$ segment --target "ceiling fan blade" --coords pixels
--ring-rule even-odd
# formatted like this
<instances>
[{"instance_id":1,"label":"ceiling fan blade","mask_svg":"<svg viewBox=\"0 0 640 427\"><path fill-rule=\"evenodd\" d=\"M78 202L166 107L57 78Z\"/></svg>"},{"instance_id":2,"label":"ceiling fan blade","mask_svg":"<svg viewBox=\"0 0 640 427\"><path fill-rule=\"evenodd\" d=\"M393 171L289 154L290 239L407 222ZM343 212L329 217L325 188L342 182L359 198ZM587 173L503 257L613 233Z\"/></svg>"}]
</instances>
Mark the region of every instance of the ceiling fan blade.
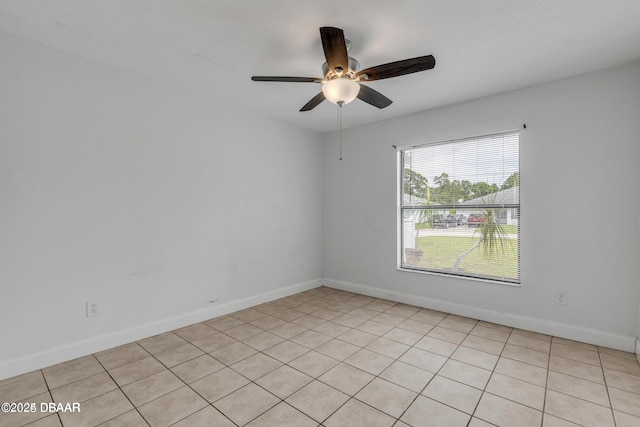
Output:
<instances>
[{"instance_id":1,"label":"ceiling fan blade","mask_svg":"<svg viewBox=\"0 0 640 427\"><path fill-rule=\"evenodd\" d=\"M419 57L384 64L369 68L358 72L355 76L365 81L379 80L413 73L428 70L435 67L435 58L431 55Z\"/></svg>"},{"instance_id":2,"label":"ceiling fan blade","mask_svg":"<svg viewBox=\"0 0 640 427\"><path fill-rule=\"evenodd\" d=\"M392 102L391 100L380 93L379 92L364 85L360 84L360 90L357 97L361 100L380 109L388 107Z\"/></svg>"},{"instance_id":3,"label":"ceiling fan blade","mask_svg":"<svg viewBox=\"0 0 640 427\"><path fill-rule=\"evenodd\" d=\"M302 112L305 111L309 111L316 107L318 105L325 100L325 96L324 96L323 92L320 92L299 110Z\"/></svg>"},{"instance_id":4,"label":"ceiling fan blade","mask_svg":"<svg viewBox=\"0 0 640 427\"><path fill-rule=\"evenodd\" d=\"M271 76L251 76L251 80L255 81L268 82L320 82L323 80L319 78L303 77L293 77Z\"/></svg>"},{"instance_id":5,"label":"ceiling fan blade","mask_svg":"<svg viewBox=\"0 0 640 427\"><path fill-rule=\"evenodd\" d=\"M335 71L339 73L344 70L346 73L349 64L348 55L343 30L332 27L321 27L320 29L321 39L325 56L330 70Z\"/></svg>"}]
</instances>

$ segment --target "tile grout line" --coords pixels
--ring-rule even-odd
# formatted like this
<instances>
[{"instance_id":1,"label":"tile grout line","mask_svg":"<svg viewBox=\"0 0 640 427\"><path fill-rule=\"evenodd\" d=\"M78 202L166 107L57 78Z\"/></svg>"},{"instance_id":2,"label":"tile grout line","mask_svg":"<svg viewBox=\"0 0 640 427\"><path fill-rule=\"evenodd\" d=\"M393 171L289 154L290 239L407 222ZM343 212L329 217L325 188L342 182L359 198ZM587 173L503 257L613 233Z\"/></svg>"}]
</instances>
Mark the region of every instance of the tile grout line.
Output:
<instances>
[{"instance_id":1,"label":"tile grout line","mask_svg":"<svg viewBox=\"0 0 640 427\"><path fill-rule=\"evenodd\" d=\"M265 411L256 416L254 419L248 421L251 422L271 409L282 402L284 402L284 400L274 395L270 391L265 389L258 384L254 381L250 379L245 377L240 373L235 370L225 363L217 359L213 356L210 354L212 353L228 346L224 346L220 348L216 349L211 352L207 352L202 349L192 342L188 340L185 339L186 341L200 350L204 352L204 354L208 355L213 358L219 362L226 368L228 368L242 376L248 380L249 380L249 383L244 385L241 387L228 393L216 400L217 401L223 399L228 396L245 387L250 384L253 384L259 387L274 396L278 399L280 400L277 404L270 407ZM181 382L200 397L206 402L207 402L207 406L210 406L214 409L219 412L232 423L237 425L234 421L230 419L227 415L214 406L214 402L210 402L203 396L194 389L180 377L176 376ZM249 356L236 360L233 364L240 362L256 354L263 354L268 357L272 357L271 356L267 355L261 351L254 348L250 346L247 347L249 347L257 351L257 352ZM224 333L224 332L225 331L214 328L212 328L218 332L216 333L220 333L228 337L233 339L237 342L247 345L241 340L239 340ZM251 323L237 317L233 316L233 313L231 313L227 316L231 316L243 322L245 322L241 324L224 330L233 329L234 327L246 325ZM155 355L151 354L152 358L153 357L160 363L169 371L173 374L173 372L170 367L168 367L162 362L155 357ZM181 419L172 424L172 425L177 423L200 411L205 408L203 408L193 413L189 414ZM151 402L155 400L172 392L169 392L152 400ZM182 362L184 363L188 362L190 360L196 359L195 358ZM260 328L263 331L268 331L268 330ZM283 342L286 341L290 341L286 338ZM298 335L301 335L297 333L294 337ZM258 310L256 310L262 312L260 313L265 313L259 310ZM249 337L245 337L245 339L247 338L251 338ZM257 379L262 378L261 376ZM257 320L259 319L253 319L255 320L253 321ZM209 375L206 375L204 378ZM305 354L309 353L307 352L308 353L303 353ZM281 361L278 362L282 363ZM309 330L308 327L307 330ZM283 320L285 319L280 319ZM204 322L199 322L202 323ZM303 333L305 332L300 332ZM283 366L285 365L284 363ZM269 373L265 374L266 375Z\"/></svg>"},{"instance_id":2,"label":"tile grout line","mask_svg":"<svg viewBox=\"0 0 640 427\"><path fill-rule=\"evenodd\" d=\"M208 406L210 406L221 414L227 419L235 425L237 425L234 421L229 418L229 417L216 407L214 406L214 402L210 402L189 384L173 372L170 367L167 366L162 362L156 358L156 360L164 366L165 366L166 370L167 370L177 377L185 386L195 393L207 403L205 407L198 410L190 414L189 414L173 423L170 425L174 425L182 421L198 412L199 412ZM219 362L226 368L228 368L235 372L244 377L241 373L239 373L225 363L217 359L209 353L205 352L203 353L213 358ZM232 391L229 393L225 395L220 397L218 400L220 400L241 389L254 382L248 378L246 379L250 381L250 382L237 389ZM261 352L259 352L251 355L238 360L233 363L237 363L250 357ZM217 330L224 335L234 339L238 342L242 343L245 345L241 340L238 340L228 335L224 334L224 332ZM204 350L198 347L190 341L186 341L200 350L204 352ZM165 396L174 391L170 391L172 392L167 393L152 400L151 402L158 399L161 397ZM241 326L245 324L251 324L248 322L246 322L241 325L237 326ZM229 346L226 346L219 349L214 350L214 352L223 348L227 347ZM191 360L194 360L195 358L188 360L182 363L185 363ZM271 409L273 407L269 407L267 411ZM152 355L155 359L155 355L152 354ZM198 381L199 380L196 380L191 383ZM201 357L202 355L195 357ZM254 420L250 420L249 422L253 421ZM204 378L209 375L206 375ZM224 369L223 367L221 370ZM258 415L259 416L263 414ZM228 328L231 329L233 328Z\"/></svg>"},{"instance_id":3,"label":"tile grout line","mask_svg":"<svg viewBox=\"0 0 640 427\"><path fill-rule=\"evenodd\" d=\"M216 401L220 400L245 387L250 384L253 384L261 389L277 398L279 402L272 406L268 408L263 412L262 412L257 415L253 419L249 420L247 424L253 421L281 403L284 403L290 406L299 412L303 413L304 415L308 417L310 415L305 414L297 408L289 404L283 399L278 396L277 396L257 383L255 381L248 378L243 375L241 374L243 373L238 372L229 365L218 360L221 363L227 368L228 368L237 373L245 378L251 382L248 383L241 387L236 390L234 390L227 394L221 397L217 400ZM278 344L274 344L274 345L262 350L258 350L250 346L252 349L257 351L258 352L251 355L241 359L234 361L234 363L232 364L238 363L256 354L262 354L268 357L272 358L280 363L282 363L282 366L288 366L291 368L308 376L307 374L301 371L300 371L293 367L288 365L288 363L285 363L263 352L263 350L267 350L267 349L279 344L281 344L279 342ZM301 344L296 343L293 341L291 341L291 338L294 338L310 330L312 330L312 328L305 328L306 330L289 338L285 338L281 343L287 341L295 344L299 345ZM314 351L314 349L308 349L308 347L304 346L301 347L305 347L308 351L304 353L292 360L292 361L307 354L312 351ZM215 409L228 419L235 424L237 424L236 423L229 419L223 412L219 410L214 406L212 401L209 405L214 407L214 410ZM195 390L185 383L187 386L195 392L206 401L208 402L209 401L202 396ZM261 378L267 375L275 370L280 368L277 368L273 370L268 372L256 379L256 380ZM248 345L243 342L243 340L238 340L232 337L230 337L236 340L236 342L239 342L245 345ZM241 320L246 323L243 324L252 324L236 317L236 319ZM279 319L284 321L288 323L293 323L292 321L288 321L280 318ZM260 328L263 331L269 332L271 330ZM216 358L209 353L204 353L207 354L215 359ZM226 336L230 336L223 333L225 332L217 330ZM318 379L312 377L313 379L312 381ZM294 324L301 327L305 327L300 325ZM184 418L186 418L193 414L191 414ZM329 321L325 321L323 324L328 322ZM196 345L191 342L189 342L193 345ZM295 392L294 391L291 395L295 394ZM285 337L279 336L283 339ZM251 337L245 337L245 339L249 338ZM302 388L306 387L306 383L305 386L301 387ZM297 318L293 319L291 320L296 320ZM217 349L213 351L216 351L220 349ZM253 321L258 320L257 318ZM299 318L305 316L300 316ZM261 313L265 313L263 312L261 311ZM241 326L243 325L239 325L237 326ZM223 346L221 349L224 348ZM202 350L201 347L200 350ZM182 380L181 377L180 380ZM276 314L278 313L273 313ZM265 314L268 315L270 314ZM277 316L272 316L275 317ZM263 332L258 332L261 333Z\"/></svg>"},{"instance_id":4,"label":"tile grout line","mask_svg":"<svg viewBox=\"0 0 640 427\"><path fill-rule=\"evenodd\" d=\"M349 395L337 389L331 385L326 383L319 379L324 374L332 369L339 364L345 362L333 358L333 357L325 355L322 353L318 353L337 361L338 363L334 366L325 372L321 374L317 377L312 377L306 373L288 364L289 363L309 353L319 347L323 345L324 343L320 345L308 350L308 351L301 355L295 358L287 363L283 363L283 366L287 366L303 374L312 378L310 382L304 385L299 389L290 394L287 398L291 397L293 395L314 381L318 381L323 384L339 392L348 396L348 398L346 401L319 423L321 425L325 422L352 398L355 398L355 395ZM317 421L309 415L306 414L299 409L285 401L285 399L282 399L277 396L276 397L281 400L275 405L269 408L265 411L254 418L249 423L253 421L264 414L277 405L281 403L284 403L290 406L304 415L315 421ZM291 338L294 338L306 332L304 331L285 340L291 342L295 344L302 345L295 342L296 341L291 341ZM272 394L270 391L265 389L254 381L250 381L257 386ZM340 339L337 337L333 337L325 334L322 334L332 338L328 342L334 339ZM378 376L374 376L372 379L367 385L371 383ZM264 354L268 357L272 357L267 354L263 353L263 351L259 351L259 353ZM270 371L270 372L256 379L259 379L274 371ZM357 327L350 327L350 331L354 330ZM307 328L306 327L307 331L315 329L312 328ZM332 320L326 320L323 324L327 323ZM360 350L364 349L364 347L360 347ZM366 385L359 389L362 390ZM363 323L367 321L367 320L360 322ZM309 348L305 346L301 346L304 347L308 349ZM315 327L321 326L320 324ZM322 333L318 331L314 331L320 333ZM349 331L346 331L343 335ZM340 316L335 316L338 317ZM295 320L297 319L292 319ZM292 323L294 322L289 322ZM297 325L300 326L302 325ZM347 341L342 341L345 342ZM278 369L280 368L275 368Z\"/></svg>"},{"instance_id":5,"label":"tile grout line","mask_svg":"<svg viewBox=\"0 0 640 427\"><path fill-rule=\"evenodd\" d=\"M152 354L150 355L166 368L166 371L168 371L181 381L185 386L196 394L208 404L206 406L195 411L178 420L170 425L174 425L202 410L208 406L212 406L216 410L221 413L224 417L228 419L226 415L213 406L213 404L211 403L181 378L172 371L170 367L167 366L162 362L155 357L156 356ZM141 406L143 406L147 404L157 400L169 394L178 390L183 387L179 387L181 388L176 389L157 397ZM195 359L195 358L182 362L185 363ZM187 341L191 344L195 346L195 345L189 341ZM148 422L144 417L143 415L143 419ZM206 351L205 354L209 354ZM222 364L226 367L228 366ZM228 420L233 422L230 419ZM138 407L135 408L138 409Z\"/></svg>"},{"instance_id":6,"label":"tile grout line","mask_svg":"<svg viewBox=\"0 0 640 427\"><path fill-rule=\"evenodd\" d=\"M156 372L141 378L140 378L133 382L121 387L117 382L111 375L111 374L98 359L94 356L97 360L119 389L146 423L150 426L149 422L142 414L139 410L139 407L132 402L129 397L122 388L126 386L151 377L165 371L169 372L178 378L182 383L201 397L204 401L208 403L208 407L212 405L202 396L181 378L173 373L170 367L169 367L161 361L152 353L148 350L138 341L133 341L145 351L149 355L142 358L117 367L124 366L130 363L135 363L135 362L146 358L151 357L159 363L165 368L163 371ZM176 389L156 397L148 402L145 402L142 406L157 400L177 390ZM189 414L185 417L179 420L172 424L179 422L183 419L194 414L205 408L201 408L193 413ZM196 345L185 339L188 343L203 351L203 350L196 346ZM186 363L194 359L203 355L201 355L185 361L182 363ZM182 338L177 334L173 331L169 331L166 333L171 333ZM205 352L204 354L209 354ZM222 364L226 367L228 366ZM104 422L111 421L108 420ZM167 349L166 351L171 349ZM123 414L117 415L119 416Z\"/></svg>"},{"instance_id":7,"label":"tile grout line","mask_svg":"<svg viewBox=\"0 0 640 427\"><path fill-rule=\"evenodd\" d=\"M489 422L479 417L476 417L475 415L484 395L493 375L503 353L509 340L513 333L513 328L511 328L502 348L502 349L498 358L484 387L482 390L481 395L476 404L471 417L471 421L474 417L484 421Z\"/></svg>"},{"instance_id":8,"label":"tile grout line","mask_svg":"<svg viewBox=\"0 0 640 427\"><path fill-rule=\"evenodd\" d=\"M380 374L385 371L390 366L397 361L401 361L399 359L410 350L414 347L415 344L410 346L400 355L393 360L393 362L386 367L378 374L373 376L373 378L366 384L356 391L353 395L349 396L349 399L326 418L323 423L327 421L334 414L341 408L349 402L349 400L354 399L363 404L381 412L381 413L385 414L389 416L395 420L393 424L394 425L400 422L400 418L403 416L406 411L415 401L421 392L418 392L414 398L404 411L403 411L398 418L373 406L357 398L356 399L356 395L369 385L376 379L380 379L384 381L387 381L395 385L404 389L415 393L414 391L407 388L401 385L385 379L380 377ZM372 374L354 366L347 363L343 360L338 363L345 363L353 368L361 370L370 374ZM386 356L382 354L371 350L368 350L383 356ZM428 385L431 380L421 389L423 390ZM376 339L376 340L383 337L381 334ZM367 348L365 347L361 347L359 351ZM421 339L427 335L424 333ZM368 344L369 346L375 340ZM429 330L432 330L435 325ZM352 330L356 328L357 327L353 327ZM398 327L396 326L391 329ZM408 364L412 367L413 365ZM388 330L385 334L389 332ZM422 369L417 367L415 368ZM365 331L360 331L363 332ZM401 362L404 363L406 362ZM434 376L435 378L435 373Z\"/></svg>"},{"instance_id":9,"label":"tile grout line","mask_svg":"<svg viewBox=\"0 0 640 427\"><path fill-rule=\"evenodd\" d=\"M455 350L453 350L451 354L438 370L434 374L430 380L423 386L420 392L418 392L416 396L408 406L404 410L398 419L397 417L398 423L402 417L421 395L427 398L429 398L422 394L424 391L438 374L440 371L449 360L451 360L451 355L456 352L458 348L460 348L462 341L457 345L457 346ZM423 338L427 336L428 336L429 331L430 332L438 326L441 322L449 316L446 316L442 319L435 325L425 334L424 333ZM458 409L452 407L449 405L444 404L444 405L452 408L457 410ZM470 421L472 417L471 415L470 419ZM412 346L412 348L416 348L414 347ZM426 351L428 350L424 350L422 351ZM433 353L431 354L435 354L437 353ZM431 337L434 338L436 337Z\"/></svg>"},{"instance_id":10,"label":"tile grout line","mask_svg":"<svg viewBox=\"0 0 640 427\"><path fill-rule=\"evenodd\" d=\"M607 381L604 370L604 366L599 348L600 347L597 347L598 351L598 355L601 365L601 369L605 388L609 401L610 409L614 425L615 426L617 425L617 421L616 421L614 408L609 389L609 386L607 385Z\"/></svg>"},{"instance_id":11,"label":"tile grout line","mask_svg":"<svg viewBox=\"0 0 640 427\"><path fill-rule=\"evenodd\" d=\"M550 366L551 354L553 343L553 337L550 342L549 353L547 359L547 366L545 380L545 385L543 403L542 412L541 427L543 427L546 413L545 411L546 409L547 394L548 390L549 376L551 371Z\"/></svg>"},{"instance_id":12,"label":"tile grout line","mask_svg":"<svg viewBox=\"0 0 640 427\"><path fill-rule=\"evenodd\" d=\"M100 360L93 353L92 355L94 358L100 365L111 379L117 387L117 388L127 400L132 405L134 409L147 424L147 426L150 426L149 422L146 419L140 412L138 408L131 400L121 387L112 376L110 372L106 369ZM116 418L124 414L123 413L101 423L99 424L103 424ZM103 395L111 391L101 394ZM141 346L143 349L145 348ZM95 396L98 397L100 396ZM125 412L126 413L129 411Z\"/></svg>"},{"instance_id":13,"label":"tile grout line","mask_svg":"<svg viewBox=\"0 0 640 427\"><path fill-rule=\"evenodd\" d=\"M610 406L608 407L601 404L584 399L581 397L575 396L564 392L551 389L548 388L548 379L547 381L547 385L545 388L545 406L546 404L546 395L548 391L552 391L559 394L594 405L611 410L614 423L614 427L616 425L615 416L613 409L613 405L609 393L609 387L606 383L606 379L604 375L604 366L601 365L600 367L603 372L603 378L605 382L603 384L573 375L553 370L549 368L547 372L547 379L551 372L556 372L568 376L599 385L604 385L609 401ZM573 423L575 422L558 415L548 414L563 420ZM560 356L554 356L562 358L564 358ZM599 354L599 350L596 352ZM551 352L549 356L551 358ZM572 358L567 360L573 360Z\"/></svg>"},{"instance_id":14,"label":"tile grout line","mask_svg":"<svg viewBox=\"0 0 640 427\"><path fill-rule=\"evenodd\" d=\"M111 379L116 386L116 389L110 390L95 396L80 403L84 403L95 399L103 396L111 392L116 390L120 390L127 400L131 403L134 408L136 408L115 380L108 371L97 358L94 353L82 357L92 356L101 367L104 371L99 373L73 381L69 383L62 385L56 388L61 388L69 385L74 384L87 379L106 373ZM41 371L46 384L53 402L56 402L52 395L52 391L49 387L48 383L44 374L43 370L39 370ZM119 414L112 418L106 420L100 423L101 425L114 419L130 411L130 410L123 413ZM58 417L60 422L63 427L65 422L63 422L59 412L57 412ZM26 426L36 421L32 421L25 425Z\"/></svg>"},{"instance_id":15,"label":"tile grout line","mask_svg":"<svg viewBox=\"0 0 640 427\"><path fill-rule=\"evenodd\" d=\"M342 361L334 358L330 356L325 355L322 353L318 353L331 358L332 359L337 361L338 363L327 371L323 373L317 377L312 377L312 381L306 384L299 389L289 395L287 398L298 392L300 390L305 387L309 384L314 381L318 381L323 384L335 390L340 393L344 394L348 396L348 399L331 413L322 421L319 423L322 424L325 422L345 405L352 399L354 399L370 407L374 408L373 407L365 402L363 402L354 396L377 378L379 378L379 375L374 375L372 379L366 384L364 385L359 389L352 395L347 394L340 390L339 390L331 385L324 382L324 381L320 380L320 377L334 368L340 364L343 363L354 368L354 369L363 370L347 363L343 360ZM349 332L354 330L365 333L369 333L355 328L361 324L367 322L367 321L372 319L373 318L365 320L359 324L352 327L346 326L348 325L342 325L350 328L351 329L336 337L334 337L327 335L332 339L337 339L345 343L349 344L351 344L346 341L340 340L339 337ZM291 406L308 417L310 416L309 415L296 408L284 400L286 399L281 399L281 402L283 402L288 405ZM301 371L294 367L287 364L283 364L305 375L309 376L308 374L302 371ZM317 348L323 345L322 343L321 345L316 347L301 355L297 357L301 357L311 352L312 351L316 351L316 348ZM356 346L360 349L354 353L354 354L361 350L366 349L366 345L365 347ZM391 415L392 414L387 414L393 418L397 421L399 421L399 418L397 418ZM382 335L377 335L377 337L374 341L380 338L382 338ZM409 346L409 347L403 354L410 350L413 346ZM391 383L403 388L405 388L403 386L393 383ZM290 338L295 338L295 336L301 335L301 334L305 332L301 332L301 333ZM395 359L393 360L396 361L403 355L401 355ZM386 413L376 408L373 409L375 409L385 414ZM394 304L389 307L390 308L395 306L398 304ZM325 323L332 321L333 320L327 320ZM288 341L292 342L296 344L298 344L293 341L290 341L290 339ZM314 329L308 328L306 329L308 330L312 330ZM381 354L379 355L386 356L379 353L375 352L377 354ZM269 375L268 374L268 373L264 375L263 376ZM257 384L256 385L260 387L260 386L261 385ZM298 359L296 358L291 361ZM385 311L381 312L379 313L385 313L383 312ZM322 332L316 331L317 332L321 333ZM258 417L262 415L261 413ZM394 328L396 327L392 327L392 329ZM423 337L425 336L423 333ZM268 390L265 391L269 392ZM313 418L310 417L312 420ZM361 307L363 306L358 306ZM340 316L335 316L338 317ZM391 325L386 325L389 326ZM322 334L325 335L327 334ZM365 372L367 371L362 371ZM408 390L411 391L413 390Z\"/></svg>"},{"instance_id":16,"label":"tile grout line","mask_svg":"<svg viewBox=\"0 0 640 427\"><path fill-rule=\"evenodd\" d=\"M338 389L331 385L324 382L324 381L320 380L320 377L336 367L337 366L342 363L345 363L344 360L341 361L330 356L318 352L318 353L337 361L338 362L337 364L321 374L317 377L312 377L308 374L304 372L299 370L295 367L289 365L289 363L309 353L324 344L320 344L322 345L316 347L313 349L311 349L305 353L287 363L283 364L297 371L312 378L312 380L308 383L303 386L299 389L290 394L287 398L291 397L293 395L314 381L318 381L323 384L339 392L348 396L348 399L341 405L337 408L324 419L318 423L321 425L329 419L334 414L347 403L353 398L355 398L355 393L354 395L350 395ZM346 341L340 340L339 336L343 335L353 330L356 330L357 325L356 327L351 327L350 326L350 330L345 332L337 337L331 337L332 339L336 339L341 341L348 344L351 344ZM283 399L282 401L287 404L293 407L297 410L304 414L306 416L316 421L315 419L310 416L311 415L306 414L294 406L290 404ZM368 383L355 392L357 393L360 391L369 384L377 377L375 375ZM365 347L361 347L356 345L359 349L354 354L361 350L365 349ZM346 363L349 366L351 366L356 369L360 369L352 366L347 363ZM289 341L295 343L293 344L298 344L294 342L289 340ZM348 327L347 325L342 325ZM361 331L359 332L363 332L365 331ZM294 337L291 338L295 338L295 335ZM301 334L296 335L297 336ZM362 371L365 372L367 371Z\"/></svg>"},{"instance_id":17,"label":"tile grout line","mask_svg":"<svg viewBox=\"0 0 640 427\"><path fill-rule=\"evenodd\" d=\"M610 408L598 403L587 400L564 392L551 389L548 388L548 377L551 372L555 372L567 376L598 385L603 385L603 384L580 377L566 373L547 368L547 382L545 386L545 402L543 405L543 409L546 403L546 395L548 391L560 394L598 406L609 409ZM516 379L539 387L544 387L537 384L502 373L497 374L508 376L507 377ZM516 401L504 397L498 396L506 400L540 411L540 410ZM531 364L514 359L509 359L532 366L540 368L539 366ZM552 416L564 419L562 417L555 415ZM563 358L568 360L575 361L574 359ZM552 355L549 352L549 360ZM490 391L486 393L493 394ZM509 358L506 356L500 356L503 357ZM559 356L554 356L557 357L564 358ZM565 420L571 422L573 421Z\"/></svg>"},{"instance_id":18,"label":"tile grout line","mask_svg":"<svg viewBox=\"0 0 640 427\"><path fill-rule=\"evenodd\" d=\"M39 369L41 370L38 370L42 376L46 386L52 402L55 402L55 399L53 398L52 391L47 380L43 369ZM59 412L56 412L56 414L61 426L64 426L64 424L61 417ZM39 420L35 420L33 422L37 421ZM46 418L46 415L45 417L42 418Z\"/></svg>"},{"instance_id":19,"label":"tile grout line","mask_svg":"<svg viewBox=\"0 0 640 427\"><path fill-rule=\"evenodd\" d=\"M410 407L420 394L419 391L416 396L399 417L396 417L381 410L370 405L366 402L361 401L361 400L356 398L356 394L362 391L366 387L370 384L376 379L379 378L384 381L388 381L383 378L380 378L380 374L374 375L372 379L354 393L353 395L349 396L349 399L342 405L338 408L323 421L323 423L325 422L343 406L347 404L352 398L363 404L381 412L389 416L395 420L393 424L394 425L401 421L400 419L408 407ZM414 348L415 342L414 345L410 345L404 352L393 360L393 362L383 369L380 373L384 372L390 366L397 361L412 348ZM385 332L385 334L377 336L375 340L368 344L369 346L373 342L382 337L387 333L397 327L397 325L392 327L389 331ZM395 385L403 388L412 392L414 390L410 390L400 385L390 381L389 382ZM339 363L345 363L353 368L363 370L347 363L344 360ZM391 305L387 310L394 307L399 304ZM377 354L384 356L383 354L373 351ZM361 347L361 350L366 349L366 345L365 347ZM404 319L403 321L411 318L412 316ZM422 334L422 339L427 334ZM357 326L350 329L353 330L357 328ZM380 312L385 314L386 311ZM397 342L397 341L389 339L392 341ZM433 329L434 325L430 330ZM364 371L368 373L370 372ZM391 325L386 325L389 326ZM363 332L365 331L360 331ZM402 344L404 343L399 343ZM371 351L373 350L368 350ZM412 366L414 365L409 365Z\"/></svg>"},{"instance_id":20,"label":"tile grout line","mask_svg":"<svg viewBox=\"0 0 640 427\"><path fill-rule=\"evenodd\" d=\"M506 346L509 337L507 337L507 341L503 342L503 348L500 354L496 355L498 359L491 370L490 378L489 376L486 386L482 390L456 380L450 380L476 389L482 391L482 394L476 406L476 410L483 395L486 393L500 398L532 409L539 412L543 412L543 411L520 402L513 400L509 398L497 395L485 390L494 374L494 373L532 385L539 387L543 386L518 378L502 373L495 372L495 370L499 361L503 357L514 361L538 368L540 368L539 366L531 364L516 359L512 359L506 356L502 355ZM454 359L452 360L478 368L488 370L488 369L480 367L471 363ZM461 344L458 346L461 347L466 348L486 353L485 351L476 349L471 347L467 347ZM526 347L517 346L520 348L527 349ZM492 340L498 342L502 341ZM509 344L514 346L516 344ZM509 335L510 337L511 333L510 331ZM487 354L493 354L492 352ZM485 338L488 339L492 338ZM475 408L474 413L475 415Z\"/></svg>"}]
</instances>

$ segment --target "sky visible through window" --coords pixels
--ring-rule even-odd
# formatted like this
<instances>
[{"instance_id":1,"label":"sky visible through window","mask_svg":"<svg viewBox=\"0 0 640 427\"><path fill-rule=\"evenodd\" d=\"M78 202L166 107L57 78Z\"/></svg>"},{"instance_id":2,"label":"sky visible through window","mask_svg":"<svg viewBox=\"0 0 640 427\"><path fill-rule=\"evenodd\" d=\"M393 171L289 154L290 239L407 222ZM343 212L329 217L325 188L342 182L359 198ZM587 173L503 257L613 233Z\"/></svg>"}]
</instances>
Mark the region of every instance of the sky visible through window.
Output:
<instances>
[{"instance_id":1,"label":"sky visible through window","mask_svg":"<svg viewBox=\"0 0 640 427\"><path fill-rule=\"evenodd\" d=\"M405 151L405 167L414 170L427 178L429 185L433 185L434 177L447 173L450 181L456 180L461 181L466 180L473 183L480 182L501 185L512 174L519 171L519 160L518 133L502 135L497 135L452 143L443 143L424 146Z\"/></svg>"}]
</instances>

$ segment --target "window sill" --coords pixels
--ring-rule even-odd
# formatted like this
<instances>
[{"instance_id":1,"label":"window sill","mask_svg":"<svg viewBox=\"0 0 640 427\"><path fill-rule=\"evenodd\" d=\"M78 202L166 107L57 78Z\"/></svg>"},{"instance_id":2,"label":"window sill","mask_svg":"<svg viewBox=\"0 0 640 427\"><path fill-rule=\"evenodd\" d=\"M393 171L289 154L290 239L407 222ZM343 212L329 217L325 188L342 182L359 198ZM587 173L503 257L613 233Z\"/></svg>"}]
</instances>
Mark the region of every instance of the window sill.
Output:
<instances>
[{"instance_id":1,"label":"window sill","mask_svg":"<svg viewBox=\"0 0 640 427\"><path fill-rule=\"evenodd\" d=\"M423 274L435 276L445 277L453 279L467 280L492 284L514 287L518 288L522 286L522 283L515 283L496 280L489 279L485 278L479 278L459 275L442 273L432 271L428 271L408 268L405 268L401 266L397 266L397 270L403 272Z\"/></svg>"}]
</instances>

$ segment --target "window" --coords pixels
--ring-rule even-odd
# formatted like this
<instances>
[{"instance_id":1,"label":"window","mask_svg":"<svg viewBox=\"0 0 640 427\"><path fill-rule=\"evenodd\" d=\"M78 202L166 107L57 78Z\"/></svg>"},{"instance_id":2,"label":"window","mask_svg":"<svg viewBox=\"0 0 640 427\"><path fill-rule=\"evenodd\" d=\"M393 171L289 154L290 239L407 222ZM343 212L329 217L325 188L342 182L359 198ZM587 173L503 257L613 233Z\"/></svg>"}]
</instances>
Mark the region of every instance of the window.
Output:
<instances>
[{"instance_id":1,"label":"window","mask_svg":"<svg viewBox=\"0 0 640 427\"><path fill-rule=\"evenodd\" d=\"M400 264L401 269L434 272L451 275L486 279L511 283L520 283L520 260L519 253L520 231L520 201L519 132L511 132L411 147L400 150L401 225Z\"/></svg>"}]
</instances>

